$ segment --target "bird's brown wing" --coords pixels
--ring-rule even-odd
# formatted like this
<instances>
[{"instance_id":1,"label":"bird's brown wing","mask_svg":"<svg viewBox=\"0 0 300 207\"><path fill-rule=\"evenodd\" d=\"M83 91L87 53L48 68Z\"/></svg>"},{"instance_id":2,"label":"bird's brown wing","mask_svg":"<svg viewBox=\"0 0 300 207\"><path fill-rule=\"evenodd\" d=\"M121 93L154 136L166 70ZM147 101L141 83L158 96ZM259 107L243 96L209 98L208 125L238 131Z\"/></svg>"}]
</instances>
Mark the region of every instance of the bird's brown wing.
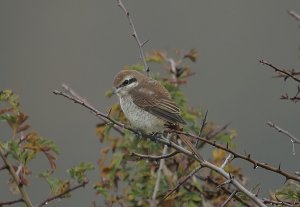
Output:
<instances>
[{"instance_id":1,"label":"bird's brown wing","mask_svg":"<svg viewBox=\"0 0 300 207\"><path fill-rule=\"evenodd\" d=\"M148 86L148 87L143 87L143 82L139 87L135 88L133 92L135 97L133 101L136 105L150 113L170 123L175 124L179 123L183 124L187 124L186 123L183 119L180 114L180 110L171 98L171 97L168 91L156 81L151 81L151 83L147 82ZM150 83L151 87L149 87Z\"/></svg>"}]
</instances>

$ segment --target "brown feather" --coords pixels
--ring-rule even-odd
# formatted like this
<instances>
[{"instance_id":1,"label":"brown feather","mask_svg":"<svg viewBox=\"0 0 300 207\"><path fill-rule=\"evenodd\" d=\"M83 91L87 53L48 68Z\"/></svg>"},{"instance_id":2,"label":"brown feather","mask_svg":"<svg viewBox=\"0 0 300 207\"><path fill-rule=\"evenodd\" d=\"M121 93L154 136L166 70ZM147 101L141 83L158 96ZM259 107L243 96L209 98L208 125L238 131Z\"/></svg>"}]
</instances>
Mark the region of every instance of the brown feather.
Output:
<instances>
[{"instance_id":1,"label":"brown feather","mask_svg":"<svg viewBox=\"0 0 300 207\"><path fill-rule=\"evenodd\" d=\"M180 123L183 124L187 124L182 118L180 114L180 110L171 98L170 93L157 81L146 77L139 80L140 81L138 86L134 88L130 91L131 96L134 96L133 101L136 105L150 113L164 120L169 123L174 124Z\"/></svg>"}]
</instances>

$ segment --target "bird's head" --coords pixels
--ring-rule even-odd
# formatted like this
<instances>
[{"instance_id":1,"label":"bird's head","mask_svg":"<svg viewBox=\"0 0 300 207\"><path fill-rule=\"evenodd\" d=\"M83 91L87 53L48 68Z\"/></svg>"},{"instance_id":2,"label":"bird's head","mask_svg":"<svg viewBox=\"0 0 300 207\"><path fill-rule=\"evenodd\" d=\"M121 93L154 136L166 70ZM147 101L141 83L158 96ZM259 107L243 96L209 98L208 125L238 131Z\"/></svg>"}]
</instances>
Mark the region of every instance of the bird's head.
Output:
<instances>
[{"instance_id":1,"label":"bird's head","mask_svg":"<svg viewBox=\"0 0 300 207\"><path fill-rule=\"evenodd\" d=\"M113 85L115 89L114 92L114 94L116 94L120 97L126 95L133 89L139 85L139 84L146 76L141 73L137 71L131 70L123 70L116 74L116 75L114 78Z\"/></svg>"}]
</instances>

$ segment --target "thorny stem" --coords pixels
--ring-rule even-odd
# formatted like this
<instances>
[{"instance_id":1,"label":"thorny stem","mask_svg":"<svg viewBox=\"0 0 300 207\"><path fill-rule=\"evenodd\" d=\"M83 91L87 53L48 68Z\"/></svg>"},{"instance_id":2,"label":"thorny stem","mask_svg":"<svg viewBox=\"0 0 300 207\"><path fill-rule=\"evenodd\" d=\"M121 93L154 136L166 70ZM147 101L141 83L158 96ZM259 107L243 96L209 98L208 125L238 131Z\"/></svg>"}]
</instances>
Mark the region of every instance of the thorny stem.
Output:
<instances>
[{"instance_id":1,"label":"thorny stem","mask_svg":"<svg viewBox=\"0 0 300 207\"><path fill-rule=\"evenodd\" d=\"M223 146L219 144L218 145L215 141L211 141L206 139L192 134L187 132L184 132L176 130L171 130L175 133L180 134L184 134L194 139L198 139L210 145L223 150L232 154L233 156L233 158L239 158L247 161L253 164L254 166L254 168L260 167L270 171L272 171L281 175L288 179L294 180L299 182L300 181L300 177L296 176L293 175L282 170L281 170L280 166L277 168L270 165L266 163L258 161L252 158L251 158L250 154L246 155L242 155L228 148L228 146Z\"/></svg>"}]
</instances>

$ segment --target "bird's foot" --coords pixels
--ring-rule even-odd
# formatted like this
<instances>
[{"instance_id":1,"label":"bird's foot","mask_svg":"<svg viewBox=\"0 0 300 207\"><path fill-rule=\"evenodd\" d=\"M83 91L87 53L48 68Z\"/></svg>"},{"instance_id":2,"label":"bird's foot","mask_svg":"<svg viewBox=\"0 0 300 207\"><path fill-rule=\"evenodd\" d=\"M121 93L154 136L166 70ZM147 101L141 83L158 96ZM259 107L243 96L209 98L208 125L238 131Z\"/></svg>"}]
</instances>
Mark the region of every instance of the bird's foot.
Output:
<instances>
[{"instance_id":1,"label":"bird's foot","mask_svg":"<svg viewBox=\"0 0 300 207\"><path fill-rule=\"evenodd\" d=\"M143 135L143 134L141 130L137 130L134 132L135 136L139 139L142 139Z\"/></svg>"},{"instance_id":2,"label":"bird's foot","mask_svg":"<svg viewBox=\"0 0 300 207\"><path fill-rule=\"evenodd\" d=\"M149 136L150 140L156 142L157 138L161 136L163 134L160 132L152 132Z\"/></svg>"}]
</instances>

